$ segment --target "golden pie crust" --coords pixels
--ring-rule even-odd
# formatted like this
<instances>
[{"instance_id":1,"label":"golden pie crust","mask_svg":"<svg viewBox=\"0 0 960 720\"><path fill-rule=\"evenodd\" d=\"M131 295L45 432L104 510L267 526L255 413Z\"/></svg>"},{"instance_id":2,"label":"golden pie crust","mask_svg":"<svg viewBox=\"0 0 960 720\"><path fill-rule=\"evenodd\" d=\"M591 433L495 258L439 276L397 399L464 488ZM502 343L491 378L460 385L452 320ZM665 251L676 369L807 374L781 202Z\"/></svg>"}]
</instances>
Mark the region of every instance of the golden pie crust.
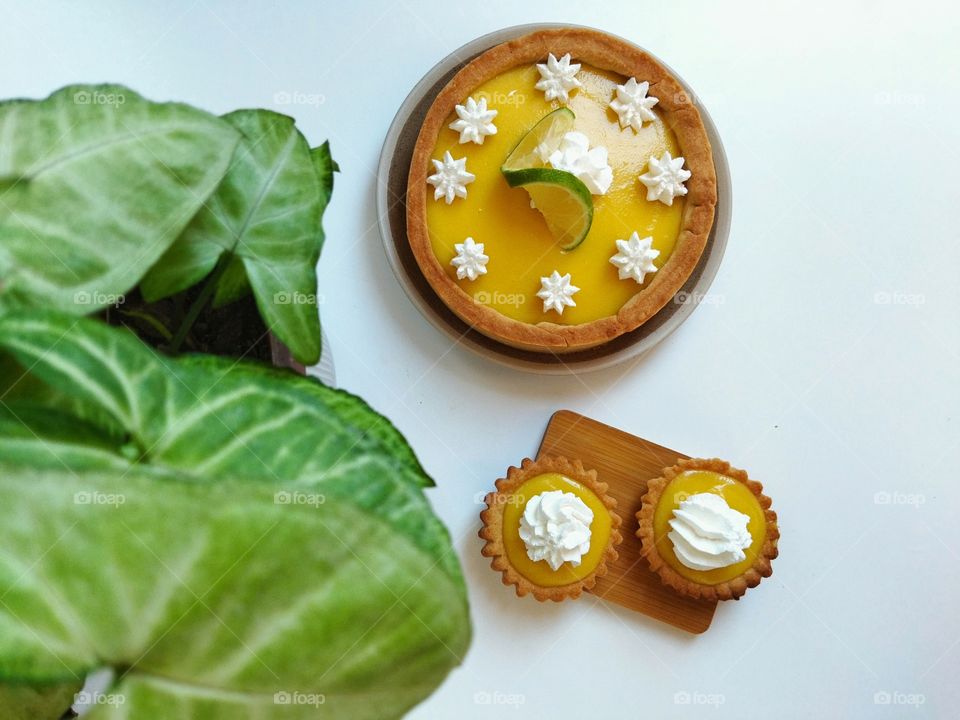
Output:
<instances>
[{"instance_id":1,"label":"golden pie crust","mask_svg":"<svg viewBox=\"0 0 960 720\"><path fill-rule=\"evenodd\" d=\"M771 508L772 500L762 493L762 484L750 479L745 471L732 467L728 462L718 459L681 459L676 465L664 469L662 476L650 481L640 509L636 514L640 526L636 532L642 543L641 556L646 558L652 570L659 575L663 583L685 595L706 600L721 600L738 599L750 588L757 586L762 578L772 576L772 560L778 556L778 540L780 536L776 514ZM752 566L739 576L715 585L703 585L682 576L663 560L655 542L654 514L663 491L678 474L691 470L703 470L718 473L742 483L754 494L764 512L766 531L764 542Z\"/></svg>"},{"instance_id":2,"label":"golden pie crust","mask_svg":"<svg viewBox=\"0 0 960 720\"><path fill-rule=\"evenodd\" d=\"M558 602L568 598L575 599L595 585L597 578L607 574L607 563L617 559L618 555L616 548L623 539L618 529L622 521L615 511L617 501L606 493L608 485L597 480L596 470L585 470L580 460L572 460L559 456L544 456L536 460L524 459L519 467L509 467L507 477L496 480L496 491L486 494L485 501L487 507L480 516L483 525L479 532L479 537L486 541L481 551L483 556L492 558L490 567L502 573L503 585L516 585L516 595L521 597L531 593L539 601L551 600ZM533 583L513 567L508 558L503 540L503 520L504 510L511 494L527 480L545 473L558 473L578 482L596 495L607 509L611 517L611 530L606 549L594 571L577 582L561 586L545 587Z\"/></svg>"},{"instance_id":3,"label":"golden pie crust","mask_svg":"<svg viewBox=\"0 0 960 720\"><path fill-rule=\"evenodd\" d=\"M614 36L584 27L536 31L489 49L461 69L436 97L425 118L413 152L407 187L407 232L409 244L424 277L444 304L474 329L509 346L527 350L557 353L572 352L598 346L639 327L666 305L681 288L696 267L712 229L717 198L717 186L711 146L699 112L684 89L667 68L639 48ZM512 319L489 307L477 303L449 277L434 254L429 237L426 210L431 155L448 116L477 86L519 65L545 62L548 52L560 57L569 52L576 61L650 82L650 93L660 99L656 109L673 131L692 176L686 183L687 191L680 232L671 256L650 282L622 306L617 314L578 325L563 325L545 321L533 324Z\"/></svg>"}]
</instances>

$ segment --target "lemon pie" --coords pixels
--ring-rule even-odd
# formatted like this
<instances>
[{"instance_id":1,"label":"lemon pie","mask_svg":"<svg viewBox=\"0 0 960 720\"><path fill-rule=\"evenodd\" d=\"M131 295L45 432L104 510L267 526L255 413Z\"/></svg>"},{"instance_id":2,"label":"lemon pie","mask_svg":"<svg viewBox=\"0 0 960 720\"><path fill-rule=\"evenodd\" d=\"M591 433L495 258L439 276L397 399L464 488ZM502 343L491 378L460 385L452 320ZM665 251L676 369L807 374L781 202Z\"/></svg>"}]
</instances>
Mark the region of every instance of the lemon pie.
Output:
<instances>
[{"instance_id":1,"label":"lemon pie","mask_svg":"<svg viewBox=\"0 0 960 720\"><path fill-rule=\"evenodd\" d=\"M486 541L482 555L492 558L491 568L501 572L504 585L514 585L518 596L533 594L539 601L577 598L585 590L592 588L598 578L607 573L607 563L617 558L616 546L623 540L619 530L621 520L614 510L617 502L606 493L608 485L598 481L596 471L584 469L582 463L561 457L546 456L536 460L524 459L520 467L510 467L507 476L496 481L496 491L485 496L486 508L481 514L482 527L478 535Z\"/></svg>"},{"instance_id":2,"label":"lemon pie","mask_svg":"<svg viewBox=\"0 0 960 720\"><path fill-rule=\"evenodd\" d=\"M643 556L665 584L686 595L711 600L737 599L772 573L772 560L777 557L779 533L776 514L760 483L750 479L746 473L719 459L689 459L665 469L662 476L649 482L637 516Z\"/></svg>"},{"instance_id":3,"label":"lemon pie","mask_svg":"<svg viewBox=\"0 0 960 720\"><path fill-rule=\"evenodd\" d=\"M695 269L713 224L717 193L712 153L700 113L668 69L640 49L616 37L586 28L541 30L496 46L471 61L439 92L425 118L414 149L407 185L407 235L419 269L443 303L475 329L505 344L527 350L560 353L592 348L639 327L670 301Z\"/></svg>"}]
</instances>

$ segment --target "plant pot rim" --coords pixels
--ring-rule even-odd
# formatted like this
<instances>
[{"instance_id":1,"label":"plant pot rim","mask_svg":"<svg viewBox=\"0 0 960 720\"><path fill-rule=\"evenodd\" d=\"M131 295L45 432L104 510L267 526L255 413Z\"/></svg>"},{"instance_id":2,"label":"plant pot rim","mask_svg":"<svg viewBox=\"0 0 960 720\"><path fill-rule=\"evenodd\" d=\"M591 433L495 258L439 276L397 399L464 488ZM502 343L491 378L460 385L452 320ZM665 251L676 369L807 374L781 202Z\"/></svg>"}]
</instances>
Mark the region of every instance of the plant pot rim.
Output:
<instances>
[{"instance_id":1,"label":"plant pot rim","mask_svg":"<svg viewBox=\"0 0 960 720\"><path fill-rule=\"evenodd\" d=\"M306 375L306 369L304 365L293 358L292 354L287 346L271 332L269 334L269 341L272 365L279 368L288 368L301 375Z\"/></svg>"}]
</instances>

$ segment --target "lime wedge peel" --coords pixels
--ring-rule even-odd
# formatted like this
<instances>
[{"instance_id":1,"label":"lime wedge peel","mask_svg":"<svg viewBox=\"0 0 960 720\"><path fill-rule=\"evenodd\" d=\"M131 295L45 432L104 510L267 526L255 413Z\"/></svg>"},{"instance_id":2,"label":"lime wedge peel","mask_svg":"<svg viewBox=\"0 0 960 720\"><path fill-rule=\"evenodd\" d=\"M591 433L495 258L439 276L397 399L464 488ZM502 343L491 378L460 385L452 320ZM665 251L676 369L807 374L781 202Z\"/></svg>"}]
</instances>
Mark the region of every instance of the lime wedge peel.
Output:
<instances>
[{"instance_id":1,"label":"lime wedge peel","mask_svg":"<svg viewBox=\"0 0 960 720\"><path fill-rule=\"evenodd\" d=\"M583 242L589 232L593 217L593 203L591 193L584 183L571 173L551 168L538 167L503 172L510 187L523 187L529 194L535 207L543 216L553 236L565 251L573 250Z\"/></svg>"},{"instance_id":2,"label":"lime wedge peel","mask_svg":"<svg viewBox=\"0 0 960 720\"><path fill-rule=\"evenodd\" d=\"M501 167L501 171L510 187L523 187L529 194L534 206L544 218L550 231L565 252L573 250L583 242L589 232L593 217L593 202L591 193L584 183L572 173L547 166L547 157L559 146L564 135L574 128L575 114L568 108L562 107L547 114L523 136L510 153Z\"/></svg>"}]
</instances>

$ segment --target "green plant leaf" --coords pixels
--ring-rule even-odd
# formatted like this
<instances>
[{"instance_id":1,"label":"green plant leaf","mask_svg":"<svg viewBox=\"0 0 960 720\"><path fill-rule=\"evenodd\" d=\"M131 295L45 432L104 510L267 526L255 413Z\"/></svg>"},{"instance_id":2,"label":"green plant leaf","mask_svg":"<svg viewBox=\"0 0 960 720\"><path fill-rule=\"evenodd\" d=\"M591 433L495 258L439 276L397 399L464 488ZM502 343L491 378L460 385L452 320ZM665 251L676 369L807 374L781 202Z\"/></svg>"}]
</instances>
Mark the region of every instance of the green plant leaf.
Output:
<instances>
[{"instance_id":1,"label":"green plant leaf","mask_svg":"<svg viewBox=\"0 0 960 720\"><path fill-rule=\"evenodd\" d=\"M223 253L229 253L240 260L265 324L289 347L295 358L309 365L318 361L320 352L320 329L316 301L317 292L316 267L322 241L321 216L328 197L309 146L290 117L264 110L239 110L223 117L244 136L230 169L215 194L168 251L147 274L140 287L149 302L189 288L209 274ZM215 302L222 304L243 295L247 289L232 258L225 273L219 277Z\"/></svg>"},{"instance_id":2,"label":"green plant leaf","mask_svg":"<svg viewBox=\"0 0 960 720\"><path fill-rule=\"evenodd\" d=\"M422 487L432 484L401 434L357 397L285 371L214 357L171 359L158 355L131 334L89 319L77 319L54 312L34 311L0 317L0 346L15 356L30 374L71 399L71 404L84 409L83 417L115 439L123 428L117 455L165 470L177 470L203 483L224 475L268 483L287 491L323 487L325 494L340 493L407 533L452 576L461 577L458 563L450 548L448 535L423 496ZM48 451L33 463L48 462L50 467L70 466L74 451L64 455L61 440L48 442L45 434L37 433ZM9 441L0 436L0 449Z\"/></svg>"},{"instance_id":3,"label":"green plant leaf","mask_svg":"<svg viewBox=\"0 0 960 720\"><path fill-rule=\"evenodd\" d=\"M172 244L223 178L240 135L228 122L184 104L150 102L128 88L117 85L76 85L65 87L42 101L14 101L0 104L0 259L0 312L22 306L52 307L74 314L86 314L116 302Z\"/></svg>"},{"instance_id":4,"label":"green plant leaf","mask_svg":"<svg viewBox=\"0 0 960 720\"><path fill-rule=\"evenodd\" d=\"M66 680L64 665L78 675L105 664L128 672L112 692L124 696L124 706L98 708L90 718L371 718L398 716L432 691L467 648L470 634L464 583L448 535L423 496L422 487L430 482L400 433L358 398L283 371L206 356L171 359L159 356L128 333L90 320L34 310L0 317L0 344L54 392L35 408L21 398L0 415L0 590L9 608L0 603L0 679L39 683ZM274 693L324 694L323 714L309 705L274 706ZM72 413L74 407L95 409L83 423ZM83 502L83 498L120 498L124 502ZM48 399L69 398L62 408Z\"/></svg>"},{"instance_id":5,"label":"green plant leaf","mask_svg":"<svg viewBox=\"0 0 960 720\"><path fill-rule=\"evenodd\" d=\"M333 192L334 186L334 173L341 171L339 165L332 157L328 140L321 145L311 150L312 157L317 174L320 180L324 195L324 207L328 204Z\"/></svg>"},{"instance_id":6,"label":"green plant leaf","mask_svg":"<svg viewBox=\"0 0 960 720\"><path fill-rule=\"evenodd\" d=\"M75 696L81 691L83 684L81 679L63 684L38 688L22 685L0 685L0 720L61 720L65 710L72 706Z\"/></svg>"},{"instance_id":7,"label":"green plant leaf","mask_svg":"<svg viewBox=\"0 0 960 720\"><path fill-rule=\"evenodd\" d=\"M6 466L0 478L0 591L0 678L55 683L108 664L117 669L121 679L105 693L106 699L89 717L94 720L128 717L171 718L396 718L428 694L461 658L470 637L461 587L402 534L342 498L330 497L317 507L276 504L273 488L223 479L215 485L145 477L135 468L126 473L49 471L42 473ZM315 705L283 705L282 693L316 696Z\"/></svg>"},{"instance_id":8,"label":"green plant leaf","mask_svg":"<svg viewBox=\"0 0 960 720\"><path fill-rule=\"evenodd\" d=\"M25 424L15 416L18 409L26 408L20 411L29 413L31 409L47 408L56 413L65 413L78 419L81 425L91 425L96 427L101 435L112 437L118 447L122 442L125 432L121 425L113 421L110 415L101 411L97 406L85 403L70 392L63 393L34 376L10 354L0 349L0 417L12 418L19 425Z\"/></svg>"},{"instance_id":9,"label":"green plant leaf","mask_svg":"<svg viewBox=\"0 0 960 720\"><path fill-rule=\"evenodd\" d=\"M249 294L251 290L242 259L236 255L232 255L227 265L217 284L212 305L218 308L240 299Z\"/></svg>"},{"instance_id":10,"label":"green plant leaf","mask_svg":"<svg viewBox=\"0 0 960 720\"><path fill-rule=\"evenodd\" d=\"M233 256L217 284L213 302L214 307L221 307L237 300L249 294L251 290L242 261L239 257ZM323 193L321 213L324 211L332 195L334 184L334 173L339 171L339 166L333 159L330 153L328 141L311 150L311 156L320 181ZM317 247L318 253L322 248L324 235L321 224Z\"/></svg>"},{"instance_id":11,"label":"green plant leaf","mask_svg":"<svg viewBox=\"0 0 960 720\"><path fill-rule=\"evenodd\" d=\"M0 407L0 446L7 461L21 463L25 466L80 469L101 469L107 467L122 469L128 466L131 458L124 456L124 441L72 414L55 408L25 403L3 403Z\"/></svg>"},{"instance_id":12,"label":"green plant leaf","mask_svg":"<svg viewBox=\"0 0 960 720\"><path fill-rule=\"evenodd\" d=\"M268 376L278 379L277 389L289 391L293 396L306 394L338 416L341 421L377 442L395 458L403 475L413 484L423 487L430 487L435 485L420 463L406 439L387 418L370 407L363 399L344 390L331 388L313 378L297 374L284 369L276 369L249 363L239 363L208 355L185 355L178 359L178 365L206 367L209 371L205 381L214 386L227 374L237 377L242 373L253 379ZM197 388L200 393L207 392L205 388Z\"/></svg>"}]
</instances>

